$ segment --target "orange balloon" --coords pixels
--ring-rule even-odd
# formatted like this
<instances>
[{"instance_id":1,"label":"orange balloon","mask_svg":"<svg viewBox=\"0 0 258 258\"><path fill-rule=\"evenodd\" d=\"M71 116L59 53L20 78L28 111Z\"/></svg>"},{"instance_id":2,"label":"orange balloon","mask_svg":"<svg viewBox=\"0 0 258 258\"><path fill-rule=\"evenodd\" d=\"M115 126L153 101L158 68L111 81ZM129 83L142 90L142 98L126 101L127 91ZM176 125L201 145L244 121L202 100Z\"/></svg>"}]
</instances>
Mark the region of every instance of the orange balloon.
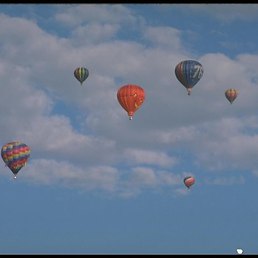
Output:
<instances>
[{"instance_id":1,"label":"orange balloon","mask_svg":"<svg viewBox=\"0 0 258 258\"><path fill-rule=\"evenodd\" d=\"M130 120L132 119L134 114L139 108L143 103L145 99L145 92L143 88L137 85L133 84L128 84L119 88L119 89L117 92L117 97L118 101L120 104L127 112Z\"/></svg>"},{"instance_id":2,"label":"orange balloon","mask_svg":"<svg viewBox=\"0 0 258 258\"><path fill-rule=\"evenodd\" d=\"M238 94L238 90L231 88L229 90L228 88L225 92L225 95L229 102L232 104L235 99L237 98Z\"/></svg>"}]
</instances>

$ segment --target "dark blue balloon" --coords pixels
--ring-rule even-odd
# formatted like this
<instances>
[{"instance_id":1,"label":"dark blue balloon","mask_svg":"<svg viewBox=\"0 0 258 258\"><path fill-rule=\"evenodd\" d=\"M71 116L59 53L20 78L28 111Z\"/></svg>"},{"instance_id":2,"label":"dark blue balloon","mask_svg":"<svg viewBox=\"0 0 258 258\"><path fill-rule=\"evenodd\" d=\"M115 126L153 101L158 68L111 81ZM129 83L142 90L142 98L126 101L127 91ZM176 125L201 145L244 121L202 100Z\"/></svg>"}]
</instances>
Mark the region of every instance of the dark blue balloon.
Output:
<instances>
[{"instance_id":1,"label":"dark blue balloon","mask_svg":"<svg viewBox=\"0 0 258 258\"><path fill-rule=\"evenodd\" d=\"M175 68L175 74L177 78L187 90L188 91L188 95L190 95L192 87L202 78L203 73L203 69L202 65L198 62L194 60L184 60L186 61L181 61Z\"/></svg>"}]
</instances>

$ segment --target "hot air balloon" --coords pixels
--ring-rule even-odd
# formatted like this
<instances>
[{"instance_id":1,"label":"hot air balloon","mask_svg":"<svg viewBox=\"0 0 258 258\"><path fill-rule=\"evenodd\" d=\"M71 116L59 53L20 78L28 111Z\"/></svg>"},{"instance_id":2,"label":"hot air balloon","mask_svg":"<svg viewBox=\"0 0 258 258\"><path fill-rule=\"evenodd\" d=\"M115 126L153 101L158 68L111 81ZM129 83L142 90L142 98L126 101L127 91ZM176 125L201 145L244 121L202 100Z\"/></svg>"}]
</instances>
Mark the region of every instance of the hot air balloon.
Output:
<instances>
[{"instance_id":1,"label":"hot air balloon","mask_svg":"<svg viewBox=\"0 0 258 258\"><path fill-rule=\"evenodd\" d=\"M75 78L81 83L81 86L83 82L88 78L89 74L88 68L87 70L85 67L79 67L74 70L74 74Z\"/></svg>"},{"instance_id":2,"label":"hot air balloon","mask_svg":"<svg viewBox=\"0 0 258 258\"><path fill-rule=\"evenodd\" d=\"M237 98L238 94L238 90L231 88L229 90L228 88L225 92L225 95L229 102L232 104L235 99Z\"/></svg>"},{"instance_id":3,"label":"hot air balloon","mask_svg":"<svg viewBox=\"0 0 258 258\"><path fill-rule=\"evenodd\" d=\"M30 148L25 144L18 141L13 141L15 142L10 142L2 146L1 153L2 159L12 172L14 174L14 178L16 178L17 173L19 172L21 168L25 166L30 156Z\"/></svg>"},{"instance_id":4,"label":"hot air balloon","mask_svg":"<svg viewBox=\"0 0 258 258\"><path fill-rule=\"evenodd\" d=\"M189 189L195 182L195 178L191 176L188 176L184 178L184 182L185 186Z\"/></svg>"},{"instance_id":5,"label":"hot air balloon","mask_svg":"<svg viewBox=\"0 0 258 258\"><path fill-rule=\"evenodd\" d=\"M187 90L188 94L189 95L190 95L193 87L201 78L203 74L203 69L202 65L198 62L194 60L184 60L186 61L182 61L176 65L175 70L175 74L177 78Z\"/></svg>"},{"instance_id":6,"label":"hot air balloon","mask_svg":"<svg viewBox=\"0 0 258 258\"><path fill-rule=\"evenodd\" d=\"M139 108L143 103L145 99L145 92L143 88L137 85L133 84L128 84L119 88L119 89L117 92L117 97L118 101L120 104L127 112L130 120L132 120L134 114Z\"/></svg>"}]
</instances>

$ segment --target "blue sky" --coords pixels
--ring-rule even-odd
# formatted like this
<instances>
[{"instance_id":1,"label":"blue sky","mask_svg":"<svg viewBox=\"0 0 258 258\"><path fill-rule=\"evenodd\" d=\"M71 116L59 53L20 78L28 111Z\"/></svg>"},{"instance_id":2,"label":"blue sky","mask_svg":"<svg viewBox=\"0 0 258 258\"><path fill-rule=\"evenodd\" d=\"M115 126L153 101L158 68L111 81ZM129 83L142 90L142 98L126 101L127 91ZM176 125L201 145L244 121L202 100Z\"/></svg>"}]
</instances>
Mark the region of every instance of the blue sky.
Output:
<instances>
[{"instance_id":1,"label":"blue sky","mask_svg":"<svg viewBox=\"0 0 258 258\"><path fill-rule=\"evenodd\" d=\"M238 248L242 248L246 254L258 254L258 209L256 205L258 174L258 101L258 33L258 4L31 4L0 4L0 68L1 84L0 107L1 145L14 140L26 143L31 149L31 157L26 167L22 168L15 180L3 161L0 171L1 206L0 254L235 254ZM131 121L117 101L116 94L120 86L130 83L137 84L145 89L146 99ZM188 97L186 90L176 78L174 71L176 64L185 59L195 59L203 65L204 75ZM82 86L73 76L74 69L80 66L88 68L89 76ZM233 104L228 103L224 93L227 88L239 89L239 95ZM193 175L197 181L189 191L183 184L183 177Z\"/></svg>"}]
</instances>

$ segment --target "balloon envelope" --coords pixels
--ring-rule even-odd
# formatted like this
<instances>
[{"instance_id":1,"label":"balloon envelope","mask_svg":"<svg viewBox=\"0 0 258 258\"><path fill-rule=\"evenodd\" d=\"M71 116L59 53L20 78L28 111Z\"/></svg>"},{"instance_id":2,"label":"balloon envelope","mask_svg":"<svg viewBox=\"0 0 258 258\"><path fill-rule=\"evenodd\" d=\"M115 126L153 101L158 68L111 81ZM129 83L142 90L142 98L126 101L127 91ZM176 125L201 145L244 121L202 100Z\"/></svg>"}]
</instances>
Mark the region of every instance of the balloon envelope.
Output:
<instances>
[{"instance_id":1,"label":"balloon envelope","mask_svg":"<svg viewBox=\"0 0 258 258\"><path fill-rule=\"evenodd\" d=\"M2 146L1 153L2 158L5 163L9 168L15 176L23 166L25 166L30 156L30 148L25 144L18 141L13 141L15 142L10 142Z\"/></svg>"},{"instance_id":2,"label":"balloon envelope","mask_svg":"<svg viewBox=\"0 0 258 258\"><path fill-rule=\"evenodd\" d=\"M133 84L128 84L119 88L119 89L117 92L117 97L118 101L123 108L127 111L130 120L131 120L134 114L140 107L143 103L145 99L145 92L143 88L137 85Z\"/></svg>"},{"instance_id":3,"label":"balloon envelope","mask_svg":"<svg viewBox=\"0 0 258 258\"><path fill-rule=\"evenodd\" d=\"M238 90L231 88L229 90L228 88L225 92L225 95L229 102L232 104L235 99L237 98L238 94Z\"/></svg>"},{"instance_id":4,"label":"balloon envelope","mask_svg":"<svg viewBox=\"0 0 258 258\"><path fill-rule=\"evenodd\" d=\"M184 179L184 183L187 188L190 188L195 182L195 178L191 176L186 177Z\"/></svg>"},{"instance_id":5,"label":"balloon envelope","mask_svg":"<svg viewBox=\"0 0 258 258\"><path fill-rule=\"evenodd\" d=\"M203 75L203 69L202 65L198 62L194 60L184 60L186 61L182 61L176 65L175 70L175 74L177 78L187 90L189 96L191 93L192 88L197 84L202 77Z\"/></svg>"},{"instance_id":6,"label":"balloon envelope","mask_svg":"<svg viewBox=\"0 0 258 258\"><path fill-rule=\"evenodd\" d=\"M87 68L83 67L79 67L74 70L74 74L75 78L81 83L81 86L83 82L88 78L89 74L89 72Z\"/></svg>"}]
</instances>

